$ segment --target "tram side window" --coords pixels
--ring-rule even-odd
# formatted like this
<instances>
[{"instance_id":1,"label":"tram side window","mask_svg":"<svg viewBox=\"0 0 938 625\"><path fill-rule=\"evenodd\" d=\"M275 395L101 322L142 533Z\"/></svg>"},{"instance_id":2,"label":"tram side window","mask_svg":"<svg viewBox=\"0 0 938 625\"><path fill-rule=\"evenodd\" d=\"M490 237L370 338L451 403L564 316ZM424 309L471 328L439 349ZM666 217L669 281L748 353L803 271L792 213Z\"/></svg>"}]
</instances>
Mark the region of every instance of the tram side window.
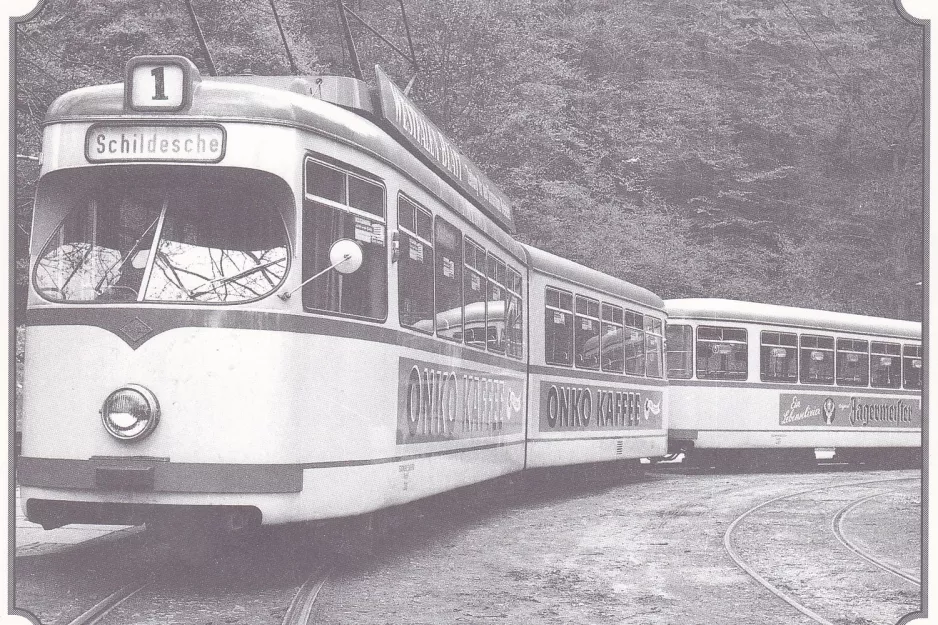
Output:
<instances>
[{"instance_id":1,"label":"tram side window","mask_svg":"<svg viewBox=\"0 0 938 625\"><path fill-rule=\"evenodd\" d=\"M510 292L508 310L506 317L507 341L508 339L507 351L509 356L519 359L523 358L524 333L522 301L523 284L521 274L509 266L508 271Z\"/></svg>"},{"instance_id":2,"label":"tram side window","mask_svg":"<svg viewBox=\"0 0 938 625\"><path fill-rule=\"evenodd\" d=\"M899 344L872 341L870 347L871 354L870 367L870 382L872 387L881 388L899 388L901 383L901 349Z\"/></svg>"},{"instance_id":3,"label":"tram side window","mask_svg":"<svg viewBox=\"0 0 938 625\"><path fill-rule=\"evenodd\" d=\"M440 217L436 217L434 229L435 241L435 258L436 320L437 336L448 340L461 341L463 333L462 280L462 234L458 229Z\"/></svg>"},{"instance_id":4,"label":"tram side window","mask_svg":"<svg viewBox=\"0 0 938 625\"><path fill-rule=\"evenodd\" d=\"M646 360L646 376L657 378L662 378L662 321L652 316L645 316L644 319Z\"/></svg>"},{"instance_id":5,"label":"tram side window","mask_svg":"<svg viewBox=\"0 0 938 625\"><path fill-rule=\"evenodd\" d=\"M573 365L573 328L574 324L573 313L573 297L571 293L559 290L548 286L545 293L545 360L546 364L569 366Z\"/></svg>"},{"instance_id":6,"label":"tram side window","mask_svg":"<svg viewBox=\"0 0 938 625\"><path fill-rule=\"evenodd\" d=\"M507 279L507 268L504 262L489 253L487 261L487 270L489 281L489 294L486 304L487 346L490 351L501 353L505 353L507 344L507 330L506 319L508 304Z\"/></svg>"},{"instance_id":7,"label":"tram side window","mask_svg":"<svg viewBox=\"0 0 938 625\"><path fill-rule=\"evenodd\" d=\"M401 325L432 334L434 327L433 273L432 220L430 213L401 195L398 200L398 220L400 231L400 257L398 261L399 301L399 316Z\"/></svg>"},{"instance_id":8,"label":"tram side window","mask_svg":"<svg viewBox=\"0 0 938 625\"><path fill-rule=\"evenodd\" d=\"M838 385L865 386L869 385L869 359L868 342L864 340L850 339L837 339L836 361L836 381Z\"/></svg>"},{"instance_id":9,"label":"tram side window","mask_svg":"<svg viewBox=\"0 0 938 625\"><path fill-rule=\"evenodd\" d=\"M624 320L624 313L623 308L609 304L603 302L602 307L601 345L601 367L603 371L623 373L624 368L623 328Z\"/></svg>"},{"instance_id":10,"label":"tram side window","mask_svg":"<svg viewBox=\"0 0 938 625\"><path fill-rule=\"evenodd\" d=\"M744 380L748 377L748 347L746 330L742 328L702 326L697 327L696 357L697 377L701 379Z\"/></svg>"},{"instance_id":11,"label":"tram side window","mask_svg":"<svg viewBox=\"0 0 938 625\"><path fill-rule=\"evenodd\" d=\"M678 325L666 324L667 364L667 377L675 379L690 379L693 374L693 331L690 325Z\"/></svg>"},{"instance_id":12,"label":"tram side window","mask_svg":"<svg viewBox=\"0 0 938 625\"><path fill-rule=\"evenodd\" d=\"M348 274L330 270L303 286L303 304L306 309L378 320L385 320L387 312L387 267L384 187L376 180L368 180L358 175L308 158L306 162L303 231L303 281L307 280L331 266L330 249L338 239L352 239L358 243L363 253L363 263L356 272Z\"/></svg>"},{"instance_id":13,"label":"tram side window","mask_svg":"<svg viewBox=\"0 0 938 625\"><path fill-rule=\"evenodd\" d=\"M464 320L463 339L466 344L484 350L486 346L487 327L486 322L486 300L488 287L485 273L486 251L467 237L464 241L464 261L465 265L464 282Z\"/></svg>"},{"instance_id":14,"label":"tram side window","mask_svg":"<svg viewBox=\"0 0 938 625\"><path fill-rule=\"evenodd\" d=\"M870 382L870 360L869 343L856 339L837 339L837 352L834 362L837 384L843 384L849 386L867 386Z\"/></svg>"},{"instance_id":15,"label":"tram side window","mask_svg":"<svg viewBox=\"0 0 938 625\"><path fill-rule=\"evenodd\" d=\"M624 318L625 324L624 333L625 337L624 344L624 362L626 374L641 376L645 376L645 339L643 315L626 309Z\"/></svg>"},{"instance_id":16,"label":"tram side window","mask_svg":"<svg viewBox=\"0 0 938 625\"><path fill-rule=\"evenodd\" d=\"M576 299L575 328L575 339L576 367L590 369L599 369L600 359L600 344L599 301L577 295Z\"/></svg>"},{"instance_id":17,"label":"tram side window","mask_svg":"<svg viewBox=\"0 0 938 625\"><path fill-rule=\"evenodd\" d=\"M908 389L922 389L922 349L920 345L903 345L903 369L904 387Z\"/></svg>"},{"instance_id":18,"label":"tram side window","mask_svg":"<svg viewBox=\"0 0 938 625\"><path fill-rule=\"evenodd\" d=\"M834 384L834 337L808 335L800 335L800 382L807 384Z\"/></svg>"},{"instance_id":19,"label":"tram side window","mask_svg":"<svg viewBox=\"0 0 938 625\"><path fill-rule=\"evenodd\" d=\"M761 380L773 382L795 382L798 378L798 360L797 349L798 345L797 334L771 331L762 331L761 336Z\"/></svg>"}]
</instances>

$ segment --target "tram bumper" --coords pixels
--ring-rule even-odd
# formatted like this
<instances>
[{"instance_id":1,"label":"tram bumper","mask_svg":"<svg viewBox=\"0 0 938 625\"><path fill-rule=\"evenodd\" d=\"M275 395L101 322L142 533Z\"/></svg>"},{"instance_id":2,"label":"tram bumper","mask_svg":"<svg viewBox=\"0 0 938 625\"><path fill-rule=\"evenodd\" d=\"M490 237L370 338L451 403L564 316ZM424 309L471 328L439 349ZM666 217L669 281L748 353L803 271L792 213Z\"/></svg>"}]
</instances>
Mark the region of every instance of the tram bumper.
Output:
<instances>
[{"instance_id":1,"label":"tram bumper","mask_svg":"<svg viewBox=\"0 0 938 625\"><path fill-rule=\"evenodd\" d=\"M158 460L122 458L95 458L87 460L21 457L17 459L16 474L27 519L49 529L72 523L129 525L165 520L191 513L206 517L208 521L233 529L259 524L266 515L261 511L266 507L272 517L303 489L303 470L298 465L259 465L179 463Z\"/></svg>"},{"instance_id":2,"label":"tram bumper","mask_svg":"<svg viewBox=\"0 0 938 625\"><path fill-rule=\"evenodd\" d=\"M303 490L303 471L301 465L291 464L180 463L156 459L134 458L93 458L88 460L49 458L21 457L17 459L16 473L18 485L104 492L211 493L297 493Z\"/></svg>"},{"instance_id":3,"label":"tram bumper","mask_svg":"<svg viewBox=\"0 0 938 625\"><path fill-rule=\"evenodd\" d=\"M24 505L24 513L29 521L39 524L46 530L53 529L70 524L122 525L138 525L146 523L173 525L183 520L196 520L205 525L210 525L230 531L240 531L262 525L262 513L257 507L245 505L237 506L186 505L107 502L68 501L29 498Z\"/></svg>"}]
</instances>

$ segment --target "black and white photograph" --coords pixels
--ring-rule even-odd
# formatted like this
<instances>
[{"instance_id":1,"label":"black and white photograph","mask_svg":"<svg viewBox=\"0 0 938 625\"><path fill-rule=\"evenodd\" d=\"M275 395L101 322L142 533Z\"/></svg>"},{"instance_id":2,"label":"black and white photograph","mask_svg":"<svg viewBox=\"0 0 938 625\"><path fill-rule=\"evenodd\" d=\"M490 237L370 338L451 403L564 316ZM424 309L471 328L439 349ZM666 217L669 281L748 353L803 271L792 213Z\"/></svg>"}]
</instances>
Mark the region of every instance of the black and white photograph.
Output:
<instances>
[{"instance_id":1,"label":"black and white photograph","mask_svg":"<svg viewBox=\"0 0 938 625\"><path fill-rule=\"evenodd\" d=\"M9 80L7 606L2 625L927 625L928 609L929 190L931 25L919 0L341 0L36 0L9 16Z\"/></svg>"}]
</instances>

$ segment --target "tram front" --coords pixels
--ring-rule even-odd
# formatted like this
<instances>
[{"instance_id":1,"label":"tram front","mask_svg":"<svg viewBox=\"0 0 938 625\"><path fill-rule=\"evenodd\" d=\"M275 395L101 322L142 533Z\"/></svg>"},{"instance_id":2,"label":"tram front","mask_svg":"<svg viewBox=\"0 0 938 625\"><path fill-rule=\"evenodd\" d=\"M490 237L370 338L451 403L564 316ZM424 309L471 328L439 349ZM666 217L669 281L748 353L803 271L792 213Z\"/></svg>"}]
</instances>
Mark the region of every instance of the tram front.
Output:
<instances>
[{"instance_id":1,"label":"tram front","mask_svg":"<svg viewBox=\"0 0 938 625\"><path fill-rule=\"evenodd\" d=\"M302 187L296 120L298 95L287 86L278 100L268 86L202 79L190 61L181 57L137 57L128 64L125 83L81 89L61 96L47 113L31 240L31 275L27 314L22 443L16 472L27 517L49 528L69 523L138 523L181 508L223 512L233 524L302 520L302 441L316 440L309 423L298 423L296 403L310 401L298 388L299 355L283 313L288 309L287 286L300 283L300 275L291 276ZM337 127L354 114L320 101L310 106L333 110L330 124Z\"/></svg>"}]
</instances>

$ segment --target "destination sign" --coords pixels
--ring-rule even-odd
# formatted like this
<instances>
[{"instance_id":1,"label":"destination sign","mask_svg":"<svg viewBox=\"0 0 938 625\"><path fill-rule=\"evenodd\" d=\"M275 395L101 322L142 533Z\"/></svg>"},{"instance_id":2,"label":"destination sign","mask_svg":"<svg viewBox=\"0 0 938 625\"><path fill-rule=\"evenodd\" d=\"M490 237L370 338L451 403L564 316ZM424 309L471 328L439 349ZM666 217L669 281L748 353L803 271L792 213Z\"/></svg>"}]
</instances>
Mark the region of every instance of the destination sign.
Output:
<instances>
[{"instance_id":1,"label":"destination sign","mask_svg":"<svg viewBox=\"0 0 938 625\"><path fill-rule=\"evenodd\" d=\"M920 428L922 419L920 400L916 398L892 398L840 395L811 395L782 393L780 397L779 416L779 424L785 426L814 426L889 427Z\"/></svg>"},{"instance_id":2,"label":"destination sign","mask_svg":"<svg viewBox=\"0 0 938 625\"><path fill-rule=\"evenodd\" d=\"M88 129L86 140L86 159L91 162L139 161L178 162L218 162L224 157L226 136L223 127L215 125L113 125L97 124Z\"/></svg>"},{"instance_id":3,"label":"destination sign","mask_svg":"<svg viewBox=\"0 0 938 625\"><path fill-rule=\"evenodd\" d=\"M382 116L402 135L404 139L434 164L440 172L483 206L486 213L507 229L514 230L514 223L509 199L483 174L481 170L458 150L455 146L424 113L420 111L388 77L380 68L375 66Z\"/></svg>"}]
</instances>

